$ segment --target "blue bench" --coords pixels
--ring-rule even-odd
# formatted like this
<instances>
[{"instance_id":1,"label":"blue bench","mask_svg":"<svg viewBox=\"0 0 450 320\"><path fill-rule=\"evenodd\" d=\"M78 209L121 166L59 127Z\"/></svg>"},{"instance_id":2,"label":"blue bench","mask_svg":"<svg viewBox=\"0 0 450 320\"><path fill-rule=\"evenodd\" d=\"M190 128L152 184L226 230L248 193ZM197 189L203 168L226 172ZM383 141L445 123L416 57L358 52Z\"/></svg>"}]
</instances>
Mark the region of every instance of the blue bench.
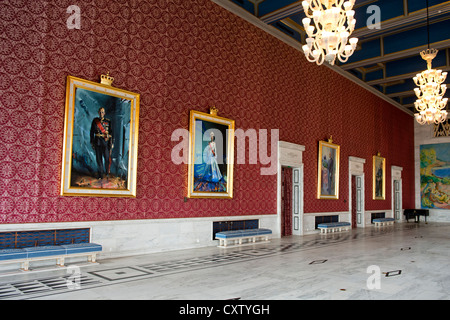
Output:
<instances>
[{"instance_id":1,"label":"blue bench","mask_svg":"<svg viewBox=\"0 0 450 320\"><path fill-rule=\"evenodd\" d=\"M54 246L42 246L19 249L0 249L0 264L21 263L21 269L25 271L29 271L30 262L34 261L56 259L58 266L63 267L64 265L65 258L80 256L87 256L89 262L96 263L96 254L102 251L102 246L94 243L82 243L78 244L74 244Z\"/></svg>"},{"instance_id":2,"label":"blue bench","mask_svg":"<svg viewBox=\"0 0 450 320\"><path fill-rule=\"evenodd\" d=\"M318 224L318 228L319 228L321 233L335 232L340 231L338 232L345 230L343 231L347 231L350 229L351 225L351 223L349 222L333 222L329 223L322 223Z\"/></svg>"},{"instance_id":3,"label":"blue bench","mask_svg":"<svg viewBox=\"0 0 450 320\"><path fill-rule=\"evenodd\" d=\"M31 261L51 260L55 259L58 266L64 267L65 258L87 256L89 262L96 262L96 257L97 253L102 251L102 246L98 244L89 242L89 228L85 229L46 230L34 231L0 232L0 264L4 264L21 263L21 270L28 271Z\"/></svg>"},{"instance_id":4,"label":"blue bench","mask_svg":"<svg viewBox=\"0 0 450 320\"><path fill-rule=\"evenodd\" d=\"M219 240L219 247L228 247L229 242L233 242L235 246L236 245L242 245L244 240L248 240L247 244L251 244L265 242L269 242L269 237L273 232L269 229L260 228L258 229L252 229L236 230L217 232L215 236L216 239Z\"/></svg>"},{"instance_id":5,"label":"blue bench","mask_svg":"<svg viewBox=\"0 0 450 320\"><path fill-rule=\"evenodd\" d=\"M378 219L373 219L373 221L376 227L378 226L389 225L394 224L394 218L376 218Z\"/></svg>"}]
</instances>

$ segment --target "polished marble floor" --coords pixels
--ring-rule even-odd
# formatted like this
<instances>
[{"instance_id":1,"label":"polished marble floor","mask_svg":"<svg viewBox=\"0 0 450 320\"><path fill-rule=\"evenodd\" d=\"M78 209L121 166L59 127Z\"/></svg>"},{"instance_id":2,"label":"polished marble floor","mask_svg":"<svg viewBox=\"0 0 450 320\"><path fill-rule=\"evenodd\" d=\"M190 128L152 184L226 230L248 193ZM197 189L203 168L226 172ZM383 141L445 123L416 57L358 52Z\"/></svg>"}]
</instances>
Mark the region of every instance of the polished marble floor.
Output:
<instances>
[{"instance_id":1,"label":"polished marble floor","mask_svg":"<svg viewBox=\"0 0 450 320\"><path fill-rule=\"evenodd\" d=\"M172 300L301 300L305 299L328 300L373 300L377 299L398 300L425 299L450 300L450 223L416 223L402 223L380 228L371 227L333 234L283 237L267 243L225 249L214 247L165 252L145 255L112 259L100 259L98 264L80 267L72 267L49 271L24 273L0 277L0 300L36 299L55 300L69 299L73 300L84 299L114 300L135 299Z\"/></svg>"}]
</instances>

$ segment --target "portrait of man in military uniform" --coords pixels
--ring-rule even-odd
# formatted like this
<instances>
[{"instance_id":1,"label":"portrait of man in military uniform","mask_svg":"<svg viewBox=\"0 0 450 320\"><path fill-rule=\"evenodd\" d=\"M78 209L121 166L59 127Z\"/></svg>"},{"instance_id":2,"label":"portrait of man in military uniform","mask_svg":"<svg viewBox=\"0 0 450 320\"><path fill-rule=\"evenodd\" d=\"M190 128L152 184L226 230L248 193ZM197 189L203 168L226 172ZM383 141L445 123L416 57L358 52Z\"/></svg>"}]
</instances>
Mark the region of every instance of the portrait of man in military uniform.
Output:
<instances>
[{"instance_id":1,"label":"portrait of man in military uniform","mask_svg":"<svg viewBox=\"0 0 450 320\"><path fill-rule=\"evenodd\" d=\"M99 117L94 118L91 125L90 134L90 142L92 147L95 152L97 167L97 178L100 179L105 178L105 176L110 174L111 167L112 161L112 151L114 147L114 142L113 127L110 119L105 118L105 108L101 107L98 111Z\"/></svg>"},{"instance_id":2,"label":"portrait of man in military uniform","mask_svg":"<svg viewBox=\"0 0 450 320\"><path fill-rule=\"evenodd\" d=\"M139 110L140 94L113 87L112 84L113 78L108 75L102 75L99 83L67 75L66 101L61 182L61 196L101 196L136 197L137 157L139 122Z\"/></svg>"},{"instance_id":3,"label":"portrait of man in military uniform","mask_svg":"<svg viewBox=\"0 0 450 320\"><path fill-rule=\"evenodd\" d=\"M107 95L82 89L76 89L75 110L71 178L71 186L75 187L103 189L125 189L128 183L130 128L130 100Z\"/></svg>"}]
</instances>

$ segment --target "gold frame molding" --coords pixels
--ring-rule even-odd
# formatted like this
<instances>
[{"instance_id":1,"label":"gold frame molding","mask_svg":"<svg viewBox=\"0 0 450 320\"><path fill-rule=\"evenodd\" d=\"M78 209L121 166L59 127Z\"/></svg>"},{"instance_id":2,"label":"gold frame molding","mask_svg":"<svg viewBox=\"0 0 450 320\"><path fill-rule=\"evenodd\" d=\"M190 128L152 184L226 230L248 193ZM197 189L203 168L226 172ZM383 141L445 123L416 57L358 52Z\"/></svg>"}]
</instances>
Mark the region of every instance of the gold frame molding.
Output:
<instances>
[{"instance_id":1,"label":"gold frame molding","mask_svg":"<svg viewBox=\"0 0 450 320\"><path fill-rule=\"evenodd\" d=\"M111 84L114 79L108 75L101 77L103 83L97 83L71 76L67 76L66 94L65 115L64 134L62 164L61 185L61 196L88 196L111 197L136 197L136 183L137 169L139 112L140 96L139 94L112 87ZM128 148L127 173L126 185L121 188L94 188L89 185L85 186L76 186L72 185L72 172L74 133L76 127L75 118L76 109L80 107L75 100L78 88L93 92L96 96L105 95L118 98L124 101L128 100L130 116L129 134L127 138L129 142ZM127 115L127 109L123 112ZM97 110L92 110L96 114ZM87 143L90 146L89 140Z\"/></svg>"},{"instance_id":2,"label":"gold frame molding","mask_svg":"<svg viewBox=\"0 0 450 320\"><path fill-rule=\"evenodd\" d=\"M233 196L233 177L234 155L234 138L235 122L236 121L218 116L217 117L218 109L214 107L210 107L210 114L192 110L190 112L189 148L188 177L188 186L187 197L192 198L214 198L231 199ZM226 173L221 172L226 180L226 184L225 191L207 191L195 189L200 187L198 183L196 184L194 179L195 171L195 165L204 165L203 157L204 159L204 149L203 144L196 144L196 139L198 143L199 133L201 136L202 141L206 141L204 136L208 131L212 132L218 128L214 128L214 124L221 125L223 130L226 126L226 137L222 139L226 146L222 150L226 152L224 164L222 167L226 167ZM198 128L199 121L206 122L210 128L203 133L203 128Z\"/></svg>"},{"instance_id":3,"label":"gold frame molding","mask_svg":"<svg viewBox=\"0 0 450 320\"><path fill-rule=\"evenodd\" d=\"M318 174L317 195L317 199L339 199L339 178L340 156L340 146L336 144L332 143L332 137L326 141L319 141L318 166ZM331 149L335 151L334 168L332 174L334 174L334 192L327 193L323 191L323 184L322 177L326 176L328 177L329 172L323 171L328 169L325 166L324 157L328 157ZM329 150L325 150L327 147Z\"/></svg>"}]
</instances>

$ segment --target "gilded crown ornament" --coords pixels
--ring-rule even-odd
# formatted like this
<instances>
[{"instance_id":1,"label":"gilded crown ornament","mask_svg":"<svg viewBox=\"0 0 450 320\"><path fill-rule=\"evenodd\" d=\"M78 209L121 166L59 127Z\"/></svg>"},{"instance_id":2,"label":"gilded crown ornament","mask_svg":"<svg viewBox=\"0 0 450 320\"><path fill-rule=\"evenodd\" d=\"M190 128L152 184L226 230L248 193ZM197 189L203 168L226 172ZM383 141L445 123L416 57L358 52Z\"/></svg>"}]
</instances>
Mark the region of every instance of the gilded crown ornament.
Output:
<instances>
[{"instance_id":1,"label":"gilded crown ornament","mask_svg":"<svg viewBox=\"0 0 450 320\"><path fill-rule=\"evenodd\" d=\"M216 116L217 116L219 110L214 106L213 106L211 107L210 108L210 114Z\"/></svg>"},{"instance_id":2,"label":"gilded crown ornament","mask_svg":"<svg viewBox=\"0 0 450 320\"><path fill-rule=\"evenodd\" d=\"M106 85L111 86L114 80L114 77L110 76L110 74L108 71L106 75L103 75L102 73L101 78L101 84L105 84Z\"/></svg>"}]
</instances>

